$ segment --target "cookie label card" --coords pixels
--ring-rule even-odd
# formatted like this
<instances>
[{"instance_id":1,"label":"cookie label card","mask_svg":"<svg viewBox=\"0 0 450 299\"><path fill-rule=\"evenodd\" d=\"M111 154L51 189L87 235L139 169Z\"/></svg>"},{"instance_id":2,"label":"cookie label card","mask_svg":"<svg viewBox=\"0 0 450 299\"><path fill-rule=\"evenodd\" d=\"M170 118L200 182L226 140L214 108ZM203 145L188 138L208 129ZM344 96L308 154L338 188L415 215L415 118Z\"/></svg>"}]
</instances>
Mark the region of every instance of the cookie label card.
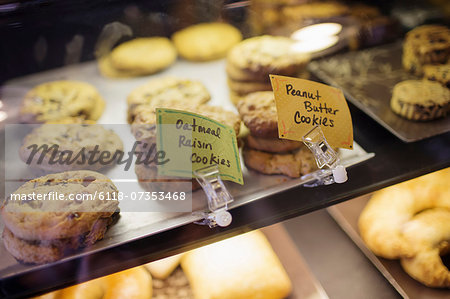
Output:
<instances>
[{"instance_id":1,"label":"cookie label card","mask_svg":"<svg viewBox=\"0 0 450 299\"><path fill-rule=\"evenodd\" d=\"M270 75L271 82L274 94L277 109L279 137L286 139L302 141L302 137L313 128L317 125L320 126L329 144L334 147L344 148L349 149L353 149L353 132L351 116L344 96L341 90L327 85L307 80L275 75Z\"/></svg>"},{"instance_id":2,"label":"cookie label card","mask_svg":"<svg viewBox=\"0 0 450 299\"><path fill-rule=\"evenodd\" d=\"M156 109L157 123L157 150L165 152L168 162L158 166L158 174L162 175L184 177L194 177L193 172L199 169L216 164L218 165L220 175L223 180L227 180L243 184L243 178L238 149L235 131L230 127L204 116L189 112L171 109L160 108Z\"/></svg>"}]
</instances>

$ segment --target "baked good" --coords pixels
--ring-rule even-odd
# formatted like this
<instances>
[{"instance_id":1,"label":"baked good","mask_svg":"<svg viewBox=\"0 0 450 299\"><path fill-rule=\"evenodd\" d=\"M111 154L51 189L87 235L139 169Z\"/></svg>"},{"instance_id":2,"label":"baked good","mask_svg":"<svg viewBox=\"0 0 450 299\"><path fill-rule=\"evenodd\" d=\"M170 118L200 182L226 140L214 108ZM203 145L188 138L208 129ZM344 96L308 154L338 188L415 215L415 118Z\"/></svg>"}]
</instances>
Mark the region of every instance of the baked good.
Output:
<instances>
[{"instance_id":1,"label":"baked good","mask_svg":"<svg viewBox=\"0 0 450 299\"><path fill-rule=\"evenodd\" d=\"M144 265L147 270L151 273L152 277L159 279L165 279L171 275L171 274L177 267L180 263L182 256L182 254L178 254L172 256L155 261Z\"/></svg>"},{"instance_id":2,"label":"baked good","mask_svg":"<svg viewBox=\"0 0 450 299\"><path fill-rule=\"evenodd\" d=\"M26 137L25 137L19 150L19 155L21 159L31 167L50 172L56 172L74 170L97 170L104 167L112 165L115 161L111 158L116 152L123 152L123 145L121 139L114 131L105 129L102 125L74 124L44 124L32 130ZM99 159L102 152L108 152L110 156L108 159ZM94 153L95 149L99 153Z\"/></svg>"},{"instance_id":3,"label":"baked good","mask_svg":"<svg viewBox=\"0 0 450 299\"><path fill-rule=\"evenodd\" d=\"M43 299L56 298L60 299L85 298L95 298L110 299L119 298L142 299L148 299L152 298L152 276L141 266L140 266L112 274L59 290L34 298L37 299Z\"/></svg>"},{"instance_id":4,"label":"baked good","mask_svg":"<svg viewBox=\"0 0 450 299\"><path fill-rule=\"evenodd\" d=\"M152 165L147 165L140 163L142 164L135 164L135 172L137 176L139 182L142 187L146 190L150 191L173 192L186 192L195 191L201 188L201 187L195 178L177 177L171 176L167 176L159 175L156 166Z\"/></svg>"},{"instance_id":5,"label":"baked good","mask_svg":"<svg viewBox=\"0 0 450 299\"><path fill-rule=\"evenodd\" d=\"M105 103L94 86L84 82L76 81L63 80L57 81L47 82L36 86L29 91L24 97L20 111L20 117L22 122L31 123L40 123L60 119L66 117L81 117L88 120L98 120L103 112Z\"/></svg>"},{"instance_id":6,"label":"baked good","mask_svg":"<svg viewBox=\"0 0 450 299\"><path fill-rule=\"evenodd\" d=\"M109 78L117 79L122 78L129 78L141 76L146 75L145 71L139 70L121 70L117 69L112 65L110 55L108 54L98 59L98 68L102 76Z\"/></svg>"},{"instance_id":7,"label":"baked good","mask_svg":"<svg viewBox=\"0 0 450 299\"><path fill-rule=\"evenodd\" d=\"M203 23L199 24L193 25L174 33L172 37L173 42L180 56L188 60L197 61L206 61L213 60L225 57L228 51L236 44L242 40L242 35L239 30L231 25L224 23Z\"/></svg>"},{"instance_id":8,"label":"baked good","mask_svg":"<svg viewBox=\"0 0 450 299\"><path fill-rule=\"evenodd\" d=\"M450 288L450 271L444 264L440 256L446 254L450 253L450 209L440 208L434 208L423 211L414 216L412 220L405 224L403 231L404 239L410 244L414 254L412 257L404 257L400 260L403 268L408 274L418 281L430 287L445 287Z\"/></svg>"},{"instance_id":9,"label":"baked good","mask_svg":"<svg viewBox=\"0 0 450 299\"><path fill-rule=\"evenodd\" d=\"M174 63L177 57L177 53L175 47L169 39L164 37L151 37L149 38L137 38L123 43L113 49L109 55L111 66L120 72L122 71L129 72L136 72L140 74L152 74L162 70Z\"/></svg>"},{"instance_id":10,"label":"baked good","mask_svg":"<svg viewBox=\"0 0 450 299\"><path fill-rule=\"evenodd\" d=\"M45 124L80 124L91 125L96 124L96 121L92 120L88 120L81 117L62 117L62 118L46 121Z\"/></svg>"},{"instance_id":11,"label":"baked good","mask_svg":"<svg viewBox=\"0 0 450 299\"><path fill-rule=\"evenodd\" d=\"M446 64L450 56L450 29L445 26L439 25L424 25L417 27L407 33L404 41L402 62L405 69L417 75L423 75L423 66L427 64Z\"/></svg>"},{"instance_id":12,"label":"baked good","mask_svg":"<svg viewBox=\"0 0 450 299\"><path fill-rule=\"evenodd\" d=\"M302 142L285 139L273 138L266 138L256 137L251 134L245 137L245 143L249 148L257 150L262 151L273 153L282 153L292 151L300 148L303 144Z\"/></svg>"},{"instance_id":13,"label":"baked good","mask_svg":"<svg viewBox=\"0 0 450 299\"><path fill-rule=\"evenodd\" d=\"M252 136L266 138L278 138L278 125L277 112L273 92L267 91L255 92L246 96L237 104L237 108L244 124L247 126Z\"/></svg>"},{"instance_id":14,"label":"baked good","mask_svg":"<svg viewBox=\"0 0 450 299\"><path fill-rule=\"evenodd\" d=\"M247 39L233 47L227 56L227 71L230 77L237 81L269 81L268 75L273 74L293 76L306 66L309 60L308 56L302 53L295 52L292 47L295 42L287 37L265 35ZM234 71L239 72L239 77L234 72Z\"/></svg>"},{"instance_id":15,"label":"baked good","mask_svg":"<svg viewBox=\"0 0 450 299\"><path fill-rule=\"evenodd\" d=\"M71 251L81 247L92 245L98 240L102 239L118 208L118 201L102 201L95 197L99 192L108 193L111 198L117 198L118 191L114 184L106 177L99 173L91 171L73 171L53 174L34 179L27 182L16 190L2 206L1 213L5 227L3 234L4 245L13 256L20 261L28 263L44 263L56 261ZM62 195L65 200L54 200ZM94 198L91 200L82 200L81 198ZM43 200L37 200L39 195Z\"/></svg>"},{"instance_id":16,"label":"baked good","mask_svg":"<svg viewBox=\"0 0 450 299\"><path fill-rule=\"evenodd\" d=\"M260 91L272 91L272 87L270 82L255 82L237 81L230 79L228 79L228 85L231 91L237 94L238 95L246 95L253 92Z\"/></svg>"},{"instance_id":17,"label":"baked good","mask_svg":"<svg viewBox=\"0 0 450 299\"><path fill-rule=\"evenodd\" d=\"M450 168L447 169L436 172L377 191L373 195L361 214L359 220L359 228L361 236L368 247L376 254L385 258L394 259L402 257L411 257L415 254L409 243L405 241L404 230L405 225L417 215L427 209L438 208L450 209L450 190L447 185L450 179Z\"/></svg>"},{"instance_id":18,"label":"baked good","mask_svg":"<svg viewBox=\"0 0 450 299\"><path fill-rule=\"evenodd\" d=\"M189 280L195 299L210 298L222 299L227 298L250 298L271 299L284 298L289 295L292 288L290 280L281 263L263 234L258 231L254 231L196 249L189 252L184 255L181 262L182 268Z\"/></svg>"},{"instance_id":19,"label":"baked good","mask_svg":"<svg viewBox=\"0 0 450 299\"><path fill-rule=\"evenodd\" d=\"M450 64L443 64L441 65L426 65L423 67L424 73L424 77L429 80L436 81L440 83L448 88L450 88Z\"/></svg>"},{"instance_id":20,"label":"baked good","mask_svg":"<svg viewBox=\"0 0 450 299\"><path fill-rule=\"evenodd\" d=\"M311 172L317 168L313 154L304 145L301 148L295 151L286 153L269 153L248 148L244 148L243 153L244 161L246 166L264 174L282 174L293 178L297 178L303 175Z\"/></svg>"},{"instance_id":21,"label":"baked good","mask_svg":"<svg viewBox=\"0 0 450 299\"><path fill-rule=\"evenodd\" d=\"M426 80L407 80L396 84L394 87L390 104L393 111L406 119L417 121L424 121L431 120L445 116L449 110L450 96L450 90L438 83Z\"/></svg>"},{"instance_id":22,"label":"baked good","mask_svg":"<svg viewBox=\"0 0 450 299\"><path fill-rule=\"evenodd\" d=\"M154 79L134 89L127 98L128 110L128 121L131 123L136 115L134 111L138 106L151 104L156 105L163 105L166 100L176 100L189 103L193 105L207 103L210 99L210 95L207 89L201 82L173 77L161 77L163 78Z\"/></svg>"}]
</instances>

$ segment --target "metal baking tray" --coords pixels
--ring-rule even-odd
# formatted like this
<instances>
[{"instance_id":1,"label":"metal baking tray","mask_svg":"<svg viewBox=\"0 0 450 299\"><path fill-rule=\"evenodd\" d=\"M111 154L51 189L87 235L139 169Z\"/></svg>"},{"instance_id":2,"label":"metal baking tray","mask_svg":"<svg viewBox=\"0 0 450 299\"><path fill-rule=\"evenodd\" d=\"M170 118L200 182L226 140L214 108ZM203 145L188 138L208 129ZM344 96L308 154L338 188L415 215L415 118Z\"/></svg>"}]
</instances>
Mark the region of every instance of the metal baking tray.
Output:
<instances>
[{"instance_id":1,"label":"metal baking tray","mask_svg":"<svg viewBox=\"0 0 450 299\"><path fill-rule=\"evenodd\" d=\"M419 79L419 77L407 73L402 66L402 41L357 52L350 52L311 62L309 68L317 77L327 83L343 89L346 98L356 106L400 139L406 142L413 142L450 131L450 117L424 122L416 122L405 119L394 113L390 107L390 101L394 85L399 82L410 79Z\"/></svg>"},{"instance_id":2,"label":"metal baking tray","mask_svg":"<svg viewBox=\"0 0 450 299\"><path fill-rule=\"evenodd\" d=\"M378 257L369 249L365 245L358 232L358 222L359 216L365 206L370 198L370 194L326 208L329 213L352 240L389 282L398 292L403 298L412 299L440 299L449 298L449 291L445 289L438 289L427 287L410 277L402 268L398 260L390 260Z\"/></svg>"},{"instance_id":3,"label":"metal baking tray","mask_svg":"<svg viewBox=\"0 0 450 299\"><path fill-rule=\"evenodd\" d=\"M202 63L193 63L181 60L165 71L152 76L129 79L113 80L102 77L98 72L95 61L73 65L12 80L1 86L0 96L5 107L11 107L8 111L11 123L14 118L14 112L24 94L35 85L48 81L64 79L70 79L86 81L96 86L101 94L107 102L106 109L99 123L104 124L126 124L126 97L131 90L149 80L160 76L171 75L199 80L205 84L212 96L211 105L219 105L230 110L236 110L230 101L226 82L225 65L225 60ZM104 239L90 247L56 262L61 263L77 257L81 257L168 230L199 220L200 216L189 213L133 212L121 212L119 220L107 232ZM232 209L288 189L300 186L306 180L298 179L290 179L284 176L274 175L263 175L248 169L243 165L244 186L226 182L227 187L233 196L235 201L228 207ZM20 264L11 256L0 241L0 279L15 277L30 271L49 266L47 265L36 266ZM354 150L341 150L340 154L342 165L349 167L373 157L374 153L368 153L354 142ZM206 200L203 191L195 191L193 195L193 210L202 210L205 206ZM137 183L137 191L143 191ZM0 230L3 230L3 224L0 224ZM298 200L302 200L300 194Z\"/></svg>"}]
</instances>

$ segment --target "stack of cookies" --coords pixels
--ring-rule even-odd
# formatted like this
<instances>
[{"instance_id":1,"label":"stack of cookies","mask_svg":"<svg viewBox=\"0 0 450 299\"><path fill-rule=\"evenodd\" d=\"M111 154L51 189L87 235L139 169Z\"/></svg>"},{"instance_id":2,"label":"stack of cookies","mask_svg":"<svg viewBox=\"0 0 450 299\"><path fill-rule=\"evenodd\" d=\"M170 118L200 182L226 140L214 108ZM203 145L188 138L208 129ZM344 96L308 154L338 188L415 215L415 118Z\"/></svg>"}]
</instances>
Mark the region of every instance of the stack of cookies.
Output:
<instances>
[{"instance_id":1,"label":"stack of cookies","mask_svg":"<svg viewBox=\"0 0 450 299\"><path fill-rule=\"evenodd\" d=\"M225 110L220 107L210 106L209 105L177 100L167 100L162 102L154 102L136 107L132 124L132 131L137 141L141 141L139 149L145 152L151 145L156 143L156 108L169 108L192 112L208 117L234 128L236 135L239 134L240 126L241 122L239 117L235 113ZM146 190L151 190L158 187L161 191L168 191L172 190L189 192L185 189L188 185L193 190L199 189L200 186L195 179L190 179L178 177L170 177L158 175L157 166L153 164L148 165L141 163L135 165L135 171L140 182ZM188 183L191 181L192 185L180 184L177 183Z\"/></svg>"},{"instance_id":2,"label":"stack of cookies","mask_svg":"<svg viewBox=\"0 0 450 299\"><path fill-rule=\"evenodd\" d=\"M239 113L244 123L248 128L250 133L245 140L245 146L243 152L244 161L246 166L264 174L281 174L295 178L299 177L316 169L315 161L311 152L304 146L302 142L283 139L278 139L278 126L277 113L273 93L268 91L250 93L240 100L237 105Z\"/></svg>"},{"instance_id":3,"label":"stack of cookies","mask_svg":"<svg viewBox=\"0 0 450 299\"><path fill-rule=\"evenodd\" d=\"M101 191L105 198L117 198L118 191L115 185L106 177L99 173L91 171L72 171L68 172L57 173L37 178L27 182L16 190L5 203L0 211L5 227L3 233L3 242L7 250L18 260L22 262L39 264L53 262L81 247L92 245L98 240L102 239L108 227L113 221L118 210L118 201L111 200L105 201L94 196ZM48 200L37 200L39 195ZM77 196L74 200L70 200L70 196ZM94 200L87 200L90 194ZM81 194L85 200L81 200ZM62 195L65 200L61 200ZM57 196L58 200L53 199Z\"/></svg>"},{"instance_id":4,"label":"stack of cookies","mask_svg":"<svg viewBox=\"0 0 450 299\"><path fill-rule=\"evenodd\" d=\"M296 52L293 46L295 42L287 37L265 35L246 39L232 48L227 57L226 71L228 76L228 83L230 90L230 97L233 103L237 103L241 97L253 92L260 91L267 91L272 90L269 74L292 76L296 77L305 67L309 60L308 56L303 53Z\"/></svg>"}]
</instances>

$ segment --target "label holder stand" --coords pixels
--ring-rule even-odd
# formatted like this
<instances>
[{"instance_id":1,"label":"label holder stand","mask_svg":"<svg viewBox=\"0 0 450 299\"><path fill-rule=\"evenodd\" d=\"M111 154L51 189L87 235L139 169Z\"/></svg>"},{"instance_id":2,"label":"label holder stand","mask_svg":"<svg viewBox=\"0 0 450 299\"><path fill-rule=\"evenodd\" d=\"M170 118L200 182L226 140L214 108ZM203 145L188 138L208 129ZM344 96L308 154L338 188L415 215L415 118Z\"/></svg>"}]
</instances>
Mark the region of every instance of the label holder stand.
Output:
<instances>
[{"instance_id":1,"label":"label holder stand","mask_svg":"<svg viewBox=\"0 0 450 299\"><path fill-rule=\"evenodd\" d=\"M303 179L308 181L312 180L312 182L304 184L305 187L314 187L322 185L329 185L335 183L345 183L348 179L346 170L344 166L340 164L340 160L338 154L328 143L320 126L317 125L313 128L302 137L303 142L312 152L316 161L319 170L301 177ZM323 169L326 165L327 169Z\"/></svg>"},{"instance_id":2,"label":"label holder stand","mask_svg":"<svg viewBox=\"0 0 450 299\"><path fill-rule=\"evenodd\" d=\"M220 177L219 168L217 164L215 164L210 166L196 170L194 173L197 180L205 192L207 199L209 212L199 212L194 214L202 216L203 220L194 222L196 224L203 225L207 225L211 228L218 226L223 227L229 226L232 220L232 216L228 210L228 204L233 202L233 198L227 189Z\"/></svg>"}]
</instances>

